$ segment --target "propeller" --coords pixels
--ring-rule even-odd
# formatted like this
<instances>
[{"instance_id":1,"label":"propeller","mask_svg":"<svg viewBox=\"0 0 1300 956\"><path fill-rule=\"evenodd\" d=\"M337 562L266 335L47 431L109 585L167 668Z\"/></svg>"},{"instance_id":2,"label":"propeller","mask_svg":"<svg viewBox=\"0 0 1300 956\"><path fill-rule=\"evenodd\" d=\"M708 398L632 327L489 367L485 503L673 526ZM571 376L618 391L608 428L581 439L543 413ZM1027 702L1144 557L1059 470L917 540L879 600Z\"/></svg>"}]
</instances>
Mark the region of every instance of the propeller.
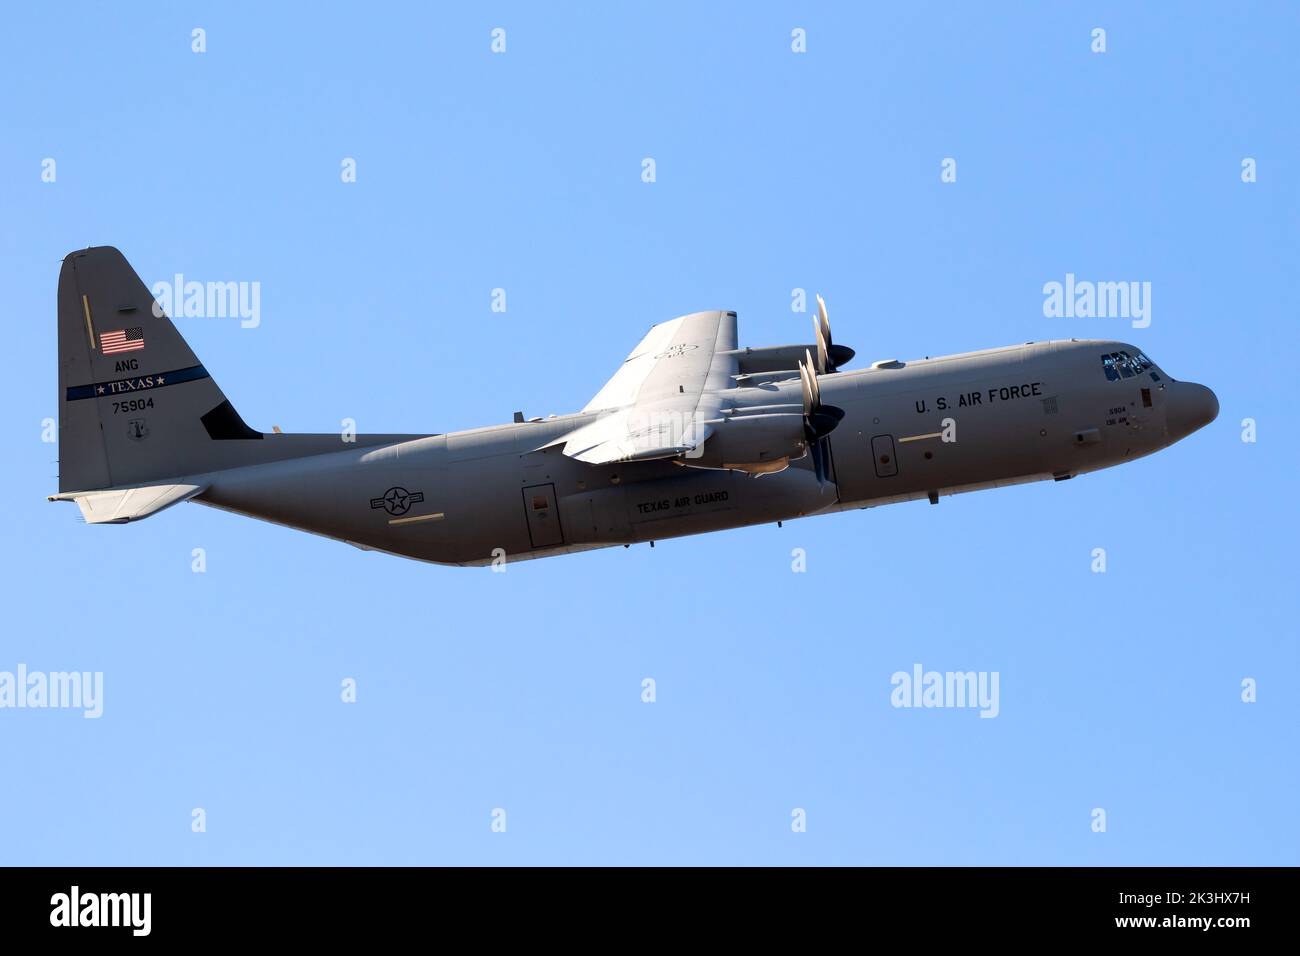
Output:
<instances>
[{"instance_id":1,"label":"propeller","mask_svg":"<svg viewBox=\"0 0 1300 956\"><path fill-rule=\"evenodd\" d=\"M824 485L828 475L829 449L827 437L845 416L844 409L822 403L816 368L811 353L805 349L805 361L798 363L802 388L804 435L813 459L814 470L819 482Z\"/></svg>"},{"instance_id":2,"label":"propeller","mask_svg":"<svg viewBox=\"0 0 1300 956\"><path fill-rule=\"evenodd\" d=\"M838 346L833 343L826 306L822 296L818 293L816 297L818 309L814 322L815 339L817 352L815 369L817 374L834 373L839 366L847 364L855 355L854 349L844 346Z\"/></svg>"}]
</instances>

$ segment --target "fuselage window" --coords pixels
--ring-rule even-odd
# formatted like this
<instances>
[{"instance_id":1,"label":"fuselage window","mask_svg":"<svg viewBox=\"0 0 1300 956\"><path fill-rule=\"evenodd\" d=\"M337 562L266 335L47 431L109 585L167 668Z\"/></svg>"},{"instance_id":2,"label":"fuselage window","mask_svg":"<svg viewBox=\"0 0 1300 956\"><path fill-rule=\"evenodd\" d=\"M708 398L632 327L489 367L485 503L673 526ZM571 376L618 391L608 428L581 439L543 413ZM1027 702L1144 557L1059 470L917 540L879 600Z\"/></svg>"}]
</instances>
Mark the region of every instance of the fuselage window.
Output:
<instances>
[{"instance_id":1,"label":"fuselage window","mask_svg":"<svg viewBox=\"0 0 1300 956\"><path fill-rule=\"evenodd\" d=\"M1121 375L1125 378L1132 377L1133 372L1128 363L1126 353L1111 353L1111 356L1115 363Z\"/></svg>"},{"instance_id":2,"label":"fuselage window","mask_svg":"<svg viewBox=\"0 0 1300 956\"><path fill-rule=\"evenodd\" d=\"M1103 354L1101 359L1107 380L1116 381L1120 379L1120 375L1116 369L1113 355Z\"/></svg>"}]
</instances>

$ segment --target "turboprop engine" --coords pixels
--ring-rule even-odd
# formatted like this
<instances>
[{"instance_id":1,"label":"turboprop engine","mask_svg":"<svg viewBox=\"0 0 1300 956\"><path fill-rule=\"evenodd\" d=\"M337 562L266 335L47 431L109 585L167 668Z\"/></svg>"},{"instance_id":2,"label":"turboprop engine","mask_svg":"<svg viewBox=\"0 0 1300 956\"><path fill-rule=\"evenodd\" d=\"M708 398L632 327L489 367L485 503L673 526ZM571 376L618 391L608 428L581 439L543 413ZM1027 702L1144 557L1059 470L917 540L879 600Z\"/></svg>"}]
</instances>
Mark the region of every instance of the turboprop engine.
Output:
<instances>
[{"instance_id":1,"label":"turboprop engine","mask_svg":"<svg viewBox=\"0 0 1300 956\"><path fill-rule=\"evenodd\" d=\"M826 438L844 417L844 410L821 402L818 374L830 374L854 355L853 350L832 344L824 300L818 295L818 315L814 318L815 346L802 348L787 346L745 350L740 358L741 383L757 380L774 384L786 381L792 386L797 374L800 402L773 403L770 389L740 388L734 392L735 401L714 423L713 432L702 446L683 456L681 463L690 467L738 470L755 476L780 472L792 461L811 453L818 482L824 483L829 475L829 448ZM781 372L779 364L792 359L797 368Z\"/></svg>"},{"instance_id":2,"label":"turboprop engine","mask_svg":"<svg viewBox=\"0 0 1300 956\"><path fill-rule=\"evenodd\" d=\"M691 467L738 470L754 475L776 473L788 467L790 460L803 457L807 450L801 404L780 405L764 404L751 406L740 406L727 410L716 423L712 434L701 447L683 456L681 463ZM761 401L770 402L771 394L754 389Z\"/></svg>"}]
</instances>

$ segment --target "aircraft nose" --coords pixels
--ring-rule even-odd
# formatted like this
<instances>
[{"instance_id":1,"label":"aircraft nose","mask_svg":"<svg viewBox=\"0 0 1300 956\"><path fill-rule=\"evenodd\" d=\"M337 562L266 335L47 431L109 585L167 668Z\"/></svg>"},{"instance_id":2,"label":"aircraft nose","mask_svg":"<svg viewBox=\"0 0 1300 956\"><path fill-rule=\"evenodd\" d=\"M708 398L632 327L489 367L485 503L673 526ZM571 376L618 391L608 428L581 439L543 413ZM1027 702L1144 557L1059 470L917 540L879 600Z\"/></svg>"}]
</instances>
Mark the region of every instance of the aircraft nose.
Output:
<instances>
[{"instance_id":1,"label":"aircraft nose","mask_svg":"<svg viewBox=\"0 0 1300 956\"><path fill-rule=\"evenodd\" d=\"M1177 441L1215 420L1219 411L1219 403L1213 391L1206 386L1187 382L1171 382L1168 388L1166 422L1170 440Z\"/></svg>"}]
</instances>

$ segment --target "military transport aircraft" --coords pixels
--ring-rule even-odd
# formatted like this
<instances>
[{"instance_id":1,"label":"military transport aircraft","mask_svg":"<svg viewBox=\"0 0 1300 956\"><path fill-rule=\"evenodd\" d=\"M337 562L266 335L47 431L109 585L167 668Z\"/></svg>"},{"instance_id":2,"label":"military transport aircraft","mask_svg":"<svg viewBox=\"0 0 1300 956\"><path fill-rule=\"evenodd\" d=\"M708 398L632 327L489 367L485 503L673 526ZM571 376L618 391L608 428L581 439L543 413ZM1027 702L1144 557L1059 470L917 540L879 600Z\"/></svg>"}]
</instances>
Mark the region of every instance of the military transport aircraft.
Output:
<instances>
[{"instance_id":1,"label":"military transport aircraft","mask_svg":"<svg viewBox=\"0 0 1300 956\"><path fill-rule=\"evenodd\" d=\"M481 565L654 540L884 504L1045 479L1063 480L1160 450L1216 419L1218 399L1203 385L1175 381L1133 345L1109 341L1047 341L914 361L883 360L856 371L842 371L855 352L834 342L820 296L811 343L741 349L734 311L700 311L653 326L609 380L580 412L434 435L262 433L245 424L118 249L99 246L71 253L63 261L58 290L60 472L58 501L76 501L87 523L127 523L188 500L340 539L361 548L450 565Z\"/></svg>"}]
</instances>

